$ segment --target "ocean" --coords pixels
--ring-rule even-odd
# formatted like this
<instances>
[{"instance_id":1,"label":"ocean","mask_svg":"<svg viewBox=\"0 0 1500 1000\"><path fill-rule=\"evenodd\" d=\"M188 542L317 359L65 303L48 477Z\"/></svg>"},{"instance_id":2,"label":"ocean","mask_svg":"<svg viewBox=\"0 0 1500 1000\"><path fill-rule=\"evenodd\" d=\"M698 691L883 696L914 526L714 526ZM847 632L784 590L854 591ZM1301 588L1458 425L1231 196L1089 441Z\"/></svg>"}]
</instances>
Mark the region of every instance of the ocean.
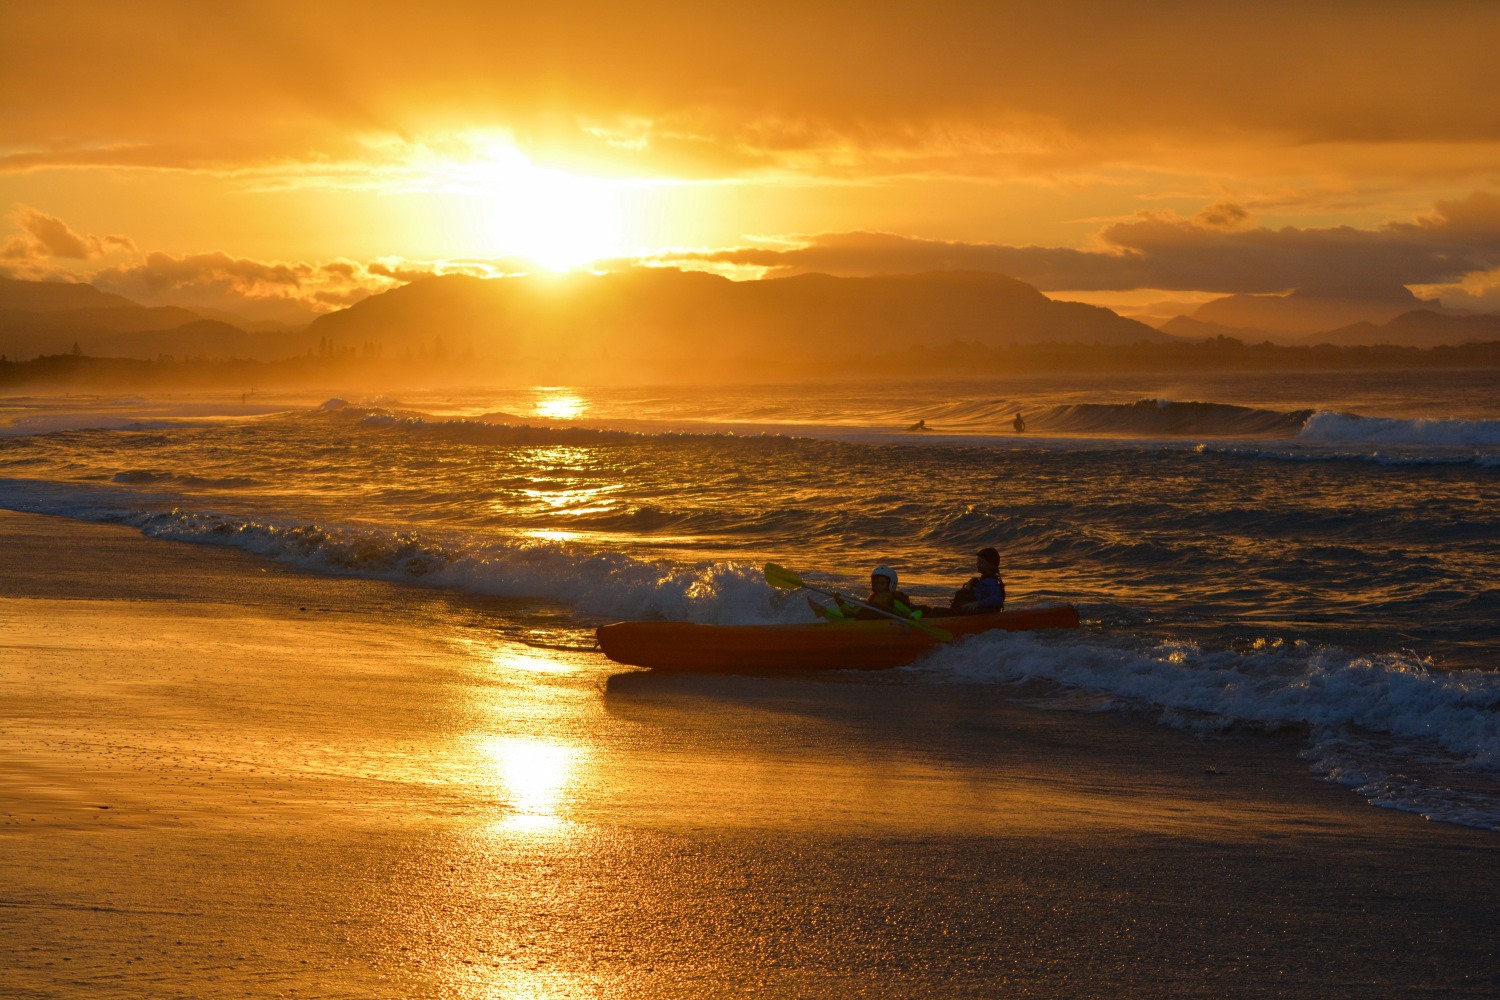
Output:
<instances>
[{"instance_id":1,"label":"ocean","mask_svg":"<svg viewBox=\"0 0 1500 1000\"><path fill-rule=\"evenodd\" d=\"M976 548L998 547L1011 606L1074 602L1085 621L1079 632L985 635L963 640L870 683L961 686L981 697L1021 699L1035 711L1129 712L1194 737L1224 730L1304 733L1309 778L1341 783L1377 806L1500 831L1500 372L1457 372L1043 377L650 387L537 386L384 393L330 392L0 397L0 508L135 526L148 537L238 548L315 573L377 578L505 599L491 626L497 643L587 652L598 624L635 618L742 624L814 620L803 597L769 587L760 566L773 560L817 583L859 593L875 564L891 565L916 601L942 604L971 573Z\"/></svg>"}]
</instances>

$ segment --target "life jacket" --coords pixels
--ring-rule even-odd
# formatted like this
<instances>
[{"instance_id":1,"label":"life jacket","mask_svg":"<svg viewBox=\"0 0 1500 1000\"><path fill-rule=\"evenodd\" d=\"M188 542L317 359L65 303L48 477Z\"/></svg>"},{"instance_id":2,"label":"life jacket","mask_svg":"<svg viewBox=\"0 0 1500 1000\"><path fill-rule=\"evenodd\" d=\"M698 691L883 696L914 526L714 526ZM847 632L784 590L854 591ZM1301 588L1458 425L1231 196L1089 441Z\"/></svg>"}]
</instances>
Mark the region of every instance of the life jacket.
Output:
<instances>
[{"instance_id":1,"label":"life jacket","mask_svg":"<svg viewBox=\"0 0 1500 1000\"><path fill-rule=\"evenodd\" d=\"M977 576L967 581L954 595L950 603L950 608L955 610L976 600L975 589L985 577ZM994 579L999 589L1000 607L992 610L1003 609L1006 593L1003 579L997 573Z\"/></svg>"},{"instance_id":2,"label":"life jacket","mask_svg":"<svg viewBox=\"0 0 1500 1000\"><path fill-rule=\"evenodd\" d=\"M830 608L814 605L814 609L820 616L833 620L872 620L886 617L874 611L840 601ZM864 603L881 608L903 617L917 619L921 617L921 612L914 609L906 595L898 590L887 593L888 604L880 602L873 593L867 596Z\"/></svg>"}]
</instances>

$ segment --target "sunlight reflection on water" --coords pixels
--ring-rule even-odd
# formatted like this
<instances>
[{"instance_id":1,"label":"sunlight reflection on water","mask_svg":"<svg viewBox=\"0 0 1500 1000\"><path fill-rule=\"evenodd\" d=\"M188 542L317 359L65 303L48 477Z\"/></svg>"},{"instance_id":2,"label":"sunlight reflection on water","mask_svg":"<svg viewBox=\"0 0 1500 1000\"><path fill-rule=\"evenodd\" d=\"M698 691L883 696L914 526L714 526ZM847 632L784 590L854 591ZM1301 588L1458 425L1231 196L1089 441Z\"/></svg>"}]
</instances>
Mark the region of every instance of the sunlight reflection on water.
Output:
<instances>
[{"instance_id":1,"label":"sunlight reflection on water","mask_svg":"<svg viewBox=\"0 0 1500 1000\"><path fill-rule=\"evenodd\" d=\"M577 418L588 408L586 403L576 395L565 393L541 398L535 403L534 409L539 416L560 420L569 420Z\"/></svg>"},{"instance_id":2,"label":"sunlight reflection on water","mask_svg":"<svg viewBox=\"0 0 1500 1000\"><path fill-rule=\"evenodd\" d=\"M576 660L555 656L545 656L508 649L503 649L494 653L491 659L491 665L500 670L515 670L530 673L569 674L578 672L580 665Z\"/></svg>"},{"instance_id":3,"label":"sunlight reflection on water","mask_svg":"<svg viewBox=\"0 0 1500 1000\"><path fill-rule=\"evenodd\" d=\"M529 737L507 736L482 741L479 748L489 762L496 792L506 813L495 824L503 831L524 834L561 833L569 825L563 813L569 801L569 791L577 776L577 770L587 758L587 750L580 746Z\"/></svg>"},{"instance_id":4,"label":"sunlight reflection on water","mask_svg":"<svg viewBox=\"0 0 1500 1000\"><path fill-rule=\"evenodd\" d=\"M497 975L499 982L468 982L456 981L450 984L459 991L454 995L479 1000L560 1000L560 998L593 995L593 990L574 978L554 972L508 969Z\"/></svg>"}]
</instances>

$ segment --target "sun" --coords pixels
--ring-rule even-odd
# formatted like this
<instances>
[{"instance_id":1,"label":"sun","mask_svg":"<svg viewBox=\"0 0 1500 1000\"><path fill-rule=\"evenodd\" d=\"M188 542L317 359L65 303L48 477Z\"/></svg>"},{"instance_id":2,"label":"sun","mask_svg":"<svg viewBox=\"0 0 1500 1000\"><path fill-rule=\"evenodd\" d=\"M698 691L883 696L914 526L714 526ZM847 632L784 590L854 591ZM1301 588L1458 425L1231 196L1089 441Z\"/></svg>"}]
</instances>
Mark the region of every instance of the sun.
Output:
<instances>
[{"instance_id":1,"label":"sun","mask_svg":"<svg viewBox=\"0 0 1500 1000\"><path fill-rule=\"evenodd\" d=\"M622 220L629 187L623 182L584 176L537 165L517 149L494 146L486 151L485 157L473 164L473 182L480 188L484 230L500 254L526 257L548 270L563 271L606 258L624 255Z\"/></svg>"}]
</instances>

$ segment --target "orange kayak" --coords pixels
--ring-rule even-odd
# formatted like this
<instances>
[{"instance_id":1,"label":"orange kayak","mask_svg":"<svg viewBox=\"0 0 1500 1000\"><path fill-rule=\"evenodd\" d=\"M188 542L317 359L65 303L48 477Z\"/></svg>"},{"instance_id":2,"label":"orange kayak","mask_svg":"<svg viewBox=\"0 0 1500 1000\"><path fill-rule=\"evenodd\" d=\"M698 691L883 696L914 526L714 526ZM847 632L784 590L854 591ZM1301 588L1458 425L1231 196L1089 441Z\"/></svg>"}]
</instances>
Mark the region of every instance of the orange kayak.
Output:
<instances>
[{"instance_id":1,"label":"orange kayak","mask_svg":"<svg viewBox=\"0 0 1500 1000\"><path fill-rule=\"evenodd\" d=\"M610 659L630 665L701 672L725 672L751 670L880 669L910 664L929 649L946 644L925 632L893 620L862 620L790 625L734 626L671 622L623 622L597 629L598 644ZM1015 631L1079 627L1079 615L1073 605L1058 605L981 614L923 619L925 623L948 631L956 638L993 630Z\"/></svg>"}]
</instances>

